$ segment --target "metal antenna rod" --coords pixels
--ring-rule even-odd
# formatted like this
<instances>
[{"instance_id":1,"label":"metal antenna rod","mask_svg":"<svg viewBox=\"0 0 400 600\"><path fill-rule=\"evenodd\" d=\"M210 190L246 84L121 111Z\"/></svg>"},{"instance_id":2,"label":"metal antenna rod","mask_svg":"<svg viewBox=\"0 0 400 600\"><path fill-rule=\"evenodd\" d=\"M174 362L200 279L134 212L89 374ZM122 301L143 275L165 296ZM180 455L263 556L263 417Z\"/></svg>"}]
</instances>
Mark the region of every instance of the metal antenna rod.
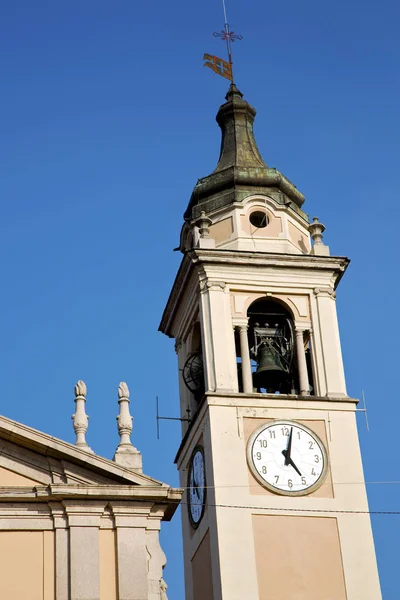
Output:
<instances>
[{"instance_id":1,"label":"metal antenna rod","mask_svg":"<svg viewBox=\"0 0 400 600\"><path fill-rule=\"evenodd\" d=\"M225 0L222 0L223 9L224 15L224 26L226 34L226 40L227 50L229 61L229 62L232 66L232 53L231 42L229 34L229 27L227 17L226 9Z\"/></svg>"},{"instance_id":2,"label":"metal antenna rod","mask_svg":"<svg viewBox=\"0 0 400 600\"><path fill-rule=\"evenodd\" d=\"M226 0L222 0L223 9L224 15L224 21L226 25L227 23L227 17L225 1Z\"/></svg>"},{"instance_id":3,"label":"metal antenna rod","mask_svg":"<svg viewBox=\"0 0 400 600\"><path fill-rule=\"evenodd\" d=\"M157 434L157 438L159 441L160 437L160 432L159 421L162 420L176 421L187 422L190 424L192 420L190 415L190 411L189 407L186 411L188 415L187 418L168 417L164 416L160 416L159 411L159 398L160 397L156 396L156 414Z\"/></svg>"},{"instance_id":4,"label":"metal antenna rod","mask_svg":"<svg viewBox=\"0 0 400 600\"><path fill-rule=\"evenodd\" d=\"M367 410L365 398L364 390L362 390L363 408L357 409L356 408L356 412L363 412L365 417L366 428L369 433L369 426Z\"/></svg>"},{"instance_id":5,"label":"metal antenna rod","mask_svg":"<svg viewBox=\"0 0 400 600\"><path fill-rule=\"evenodd\" d=\"M366 424L367 431L369 432L369 425L367 411L366 403L365 398L364 390L362 390L362 395L364 407L364 411Z\"/></svg>"},{"instance_id":6,"label":"metal antenna rod","mask_svg":"<svg viewBox=\"0 0 400 600\"><path fill-rule=\"evenodd\" d=\"M156 399L156 413L157 431L157 440L159 440L160 439L159 434L159 399L157 394Z\"/></svg>"}]
</instances>

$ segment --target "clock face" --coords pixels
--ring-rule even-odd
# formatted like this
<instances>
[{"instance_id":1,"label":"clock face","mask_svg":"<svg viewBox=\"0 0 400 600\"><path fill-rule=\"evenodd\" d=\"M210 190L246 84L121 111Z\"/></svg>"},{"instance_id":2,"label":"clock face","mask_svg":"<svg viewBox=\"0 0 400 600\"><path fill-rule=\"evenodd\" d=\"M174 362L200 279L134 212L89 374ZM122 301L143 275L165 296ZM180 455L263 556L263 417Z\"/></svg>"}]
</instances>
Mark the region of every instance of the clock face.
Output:
<instances>
[{"instance_id":1,"label":"clock face","mask_svg":"<svg viewBox=\"0 0 400 600\"><path fill-rule=\"evenodd\" d=\"M307 494L318 488L322 483L326 475L328 463L326 451L323 444L316 434L303 425L290 421L273 421L256 429L249 439L247 449L247 457L249 466L256 479L265 487L275 493L294 496Z\"/></svg>"},{"instance_id":2,"label":"clock face","mask_svg":"<svg viewBox=\"0 0 400 600\"><path fill-rule=\"evenodd\" d=\"M204 512L205 506L206 492L205 471L204 452L202 446L197 446L194 451L190 462L188 478L188 501L189 517L192 525L195 529L200 522Z\"/></svg>"}]
</instances>

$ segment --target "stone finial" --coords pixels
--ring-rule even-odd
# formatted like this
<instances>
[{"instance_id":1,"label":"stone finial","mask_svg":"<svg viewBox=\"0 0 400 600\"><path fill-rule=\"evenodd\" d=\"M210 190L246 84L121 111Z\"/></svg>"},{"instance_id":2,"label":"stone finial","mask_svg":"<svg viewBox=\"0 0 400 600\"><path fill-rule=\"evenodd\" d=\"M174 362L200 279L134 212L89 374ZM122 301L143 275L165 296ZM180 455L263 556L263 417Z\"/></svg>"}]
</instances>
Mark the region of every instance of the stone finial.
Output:
<instances>
[{"instance_id":1,"label":"stone finial","mask_svg":"<svg viewBox=\"0 0 400 600\"><path fill-rule=\"evenodd\" d=\"M75 394L76 397L81 396L85 397L87 393L87 387L84 381L80 380L79 380L75 386L74 390Z\"/></svg>"},{"instance_id":2,"label":"stone finial","mask_svg":"<svg viewBox=\"0 0 400 600\"><path fill-rule=\"evenodd\" d=\"M319 222L318 217L314 217L312 222L308 228L311 235L312 241L313 239L314 244L322 243L323 233L325 230L325 226L321 223Z\"/></svg>"},{"instance_id":3,"label":"stone finial","mask_svg":"<svg viewBox=\"0 0 400 600\"><path fill-rule=\"evenodd\" d=\"M114 461L122 465L140 472L142 471L142 459L141 454L132 444L130 438L132 431L133 418L130 414L129 407L130 400L129 398L130 394L128 386L124 381L119 384L118 391L119 415L117 416L118 430L120 437L120 441L114 456Z\"/></svg>"},{"instance_id":4,"label":"stone finial","mask_svg":"<svg viewBox=\"0 0 400 600\"><path fill-rule=\"evenodd\" d=\"M130 402L129 397L130 393L127 384L124 382L120 382L118 389L118 393L120 409L119 415L117 417L118 427L118 431L121 439L119 445L132 445L130 440L130 436L132 432L133 417L130 415L129 408L129 404Z\"/></svg>"},{"instance_id":5,"label":"stone finial","mask_svg":"<svg viewBox=\"0 0 400 600\"><path fill-rule=\"evenodd\" d=\"M198 246L201 248L215 248L215 240L210 237L210 232L209 228L212 223L211 219L207 217L204 211L202 211L200 217L196 220L195 224L199 230L199 235Z\"/></svg>"},{"instance_id":6,"label":"stone finial","mask_svg":"<svg viewBox=\"0 0 400 600\"><path fill-rule=\"evenodd\" d=\"M314 217L313 222L309 225L308 229L310 233L311 237L313 241L313 246L310 254L317 255L324 255L329 256L330 254L329 247L325 245L322 241L323 237L323 233L325 230L325 226L319 222L318 217Z\"/></svg>"},{"instance_id":7,"label":"stone finial","mask_svg":"<svg viewBox=\"0 0 400 600\"><path fill-rule=\"evenodd\" d=\"M76 436L76 440L75 445L80 448L89 452L93 452L86 442L85 438L88 427L88 416L86 415L85 408L87 388L85 383L80 379L74 387L76 409L75 414L72 415L74 429Z\"/></svg>"},{"instance_id":8,"label":"stone finial","mask_svg":"<svg viewBox=\"0 0 400 600\"><path fill-rule=\"evenodd\" d=\"M130 393L129 388L126 382L120 382L118 389L118 395L119 399L120 399L124 398L129 400Z\"/></svg>"},{"instance_id":9,"label":"stone finial","mask_svg":"<svg viewBox=\"0 0 400 600\"><path fill-rule=\"evenodd\" d=\"M208 238L210 237L209 232L209 227L212 223L211 219L207 217L204 211L201 211L201 216L197 219L196 223L197 227L198 225L200 238Z\"/></svg>"}]
</instances>

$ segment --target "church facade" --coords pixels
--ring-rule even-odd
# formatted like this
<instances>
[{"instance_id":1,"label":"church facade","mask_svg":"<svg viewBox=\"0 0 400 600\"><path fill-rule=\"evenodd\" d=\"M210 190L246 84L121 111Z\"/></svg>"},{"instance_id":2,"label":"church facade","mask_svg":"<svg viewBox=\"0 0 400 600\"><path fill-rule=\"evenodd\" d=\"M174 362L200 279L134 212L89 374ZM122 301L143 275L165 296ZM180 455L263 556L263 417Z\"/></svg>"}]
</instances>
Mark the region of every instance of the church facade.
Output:
<instances>
[{"instance_id":1,"label":"church facade","mask_svg":"<svg viewBox=\"0 0 400 600\"><path fill-rule=\"evenodd\" d=\"M182 492L142 474L141 454L131 443L132 419L129 412L129 388L122 382L118 391L120 411L118 418L118 427L121 438L113 461L94 454L84 439L88 423L85 410L86 385L80 380L75 387L76 410L73 417L77 440L73 445L6 418L0 416L0 598L7 600L167 600L167 586L163 578L166 557L159 544L159 532L162 520L170 520L180 501Z\"/></svg>"},{"instance_id":2,"label":"church facade","mask_svg":"<svg viewBox=\"0 0 400 600\"><path fill-rule=\"evenodd\" d=\"M316 218L311 222L303 210L304 196L280 171L268 167L259 153L253 134L254 111L233 83L216 117L223 134L219 163L211 175L198 180L186 211L180 245L183 256L159 329L176 341L179 374L182 439L176 458L182 488L187 488L182 507L186 594L188 600L379 600L381 595L356 425L357 400L347 395L336 310L336 290L350 260L332 255L323 240L324 225Z\"/></svg>"}]
</instances>

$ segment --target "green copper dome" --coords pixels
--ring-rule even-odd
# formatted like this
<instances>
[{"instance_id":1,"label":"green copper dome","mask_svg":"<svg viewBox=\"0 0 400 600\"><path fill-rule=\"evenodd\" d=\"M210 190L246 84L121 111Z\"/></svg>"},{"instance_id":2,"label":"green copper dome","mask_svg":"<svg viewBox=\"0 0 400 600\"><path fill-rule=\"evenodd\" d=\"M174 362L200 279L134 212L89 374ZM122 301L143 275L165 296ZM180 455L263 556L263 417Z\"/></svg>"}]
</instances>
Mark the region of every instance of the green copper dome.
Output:
<instances>
[{"instance_id":1,"label":"green copper dome","mask_svg":"<svg viewBox=\"0 0 400 600\"><path fill-rule=\"evenodd\" d=\"M235 202L242 202L247 196L255 194L273 195L277 202L290 206L304 215L300 209L304 201L304 197L290 181L276 169L268 167L261 156L254 137L253 126L256 111L247 101L243 100L243 95L232 83L226 96L226 102L220 107L216 119L222 131L221 149L218 163L215 169L210 175L198 180L185 213L184 218L189 221L198 217L203 210L206 214Z\"/></svg>"}]
</instances>

